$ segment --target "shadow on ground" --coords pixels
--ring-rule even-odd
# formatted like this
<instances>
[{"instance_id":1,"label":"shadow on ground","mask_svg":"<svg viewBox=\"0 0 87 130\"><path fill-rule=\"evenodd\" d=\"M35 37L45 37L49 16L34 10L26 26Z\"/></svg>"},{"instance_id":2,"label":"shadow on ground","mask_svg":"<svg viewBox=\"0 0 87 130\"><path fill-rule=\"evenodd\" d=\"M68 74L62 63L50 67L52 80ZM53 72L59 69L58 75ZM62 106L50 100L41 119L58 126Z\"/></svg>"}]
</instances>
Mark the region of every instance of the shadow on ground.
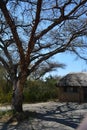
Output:
<instances>
[{"instance_id":1,"label":"shadow on ground","mask_svg":"<svg viewBox=\"0 0 87 130\"><path fill-rule=\"evenodd\" d=\"M15 130L19 129L20 125L22 128L22 123L23 125L24 121L30 121L30 120L35 118L37 114L36 112L24 111L23 113L19 113L15 114L10 118L6 121L2 121L4 120L0 121L0 130ZM21 127L20 130L22 130ZM34 130L32 129L31 129L29 130ZM24 129L23 128L23 130L24 130Z\"/></svg>"},{"instance_id":2,"label":"shadow on ground","mask_svg":"<svg viewBox=\"0 0 87 130\"><path fill-rule=\"evenodd\" d=\"M67 130L68 127L72 129L73 130L77 128L82 119L83 119L84 115L80 110L80 108L77 103L64 103L64 104L56 106L57 107L52 107L51 109L46 107L40 108L40 113L38 109L38 112L33 112L27 111L25 112L27 116L24 117L28 117L24 119L26 120L23 120L17 119L15 122L14 117L10 118L7 122L3 123L4 122L0 122L0 130L23 130L21 129L30 130L35 130L36 127L37 129L38 130L43 130L44 127L44 130L48 128L50 130L55 129L53 130L57 129L59 130L60 126L64 126L62 128L64 127L64 130L65 130L65 127L67 127L66 130ZM82 110L87 109L86 107L81 108L84 109ZM20 116L16 117L19 118L19 117Z\"/></svg>"},{"instance_id":3,"label":"shadow on ground","mask_svg":"<svg viewBox=\"0 0 87 130\"><path fill-rule=\"evenodd\" d=\"M68 103L57 107L55 110L47 111L47 113L46 114L42 113L38 113L37 118L38 116L38 120L39 119L47 121L50 121L62 124L63 125L68 126L72 128L76 129L83 118L83 114L79 113L79 114L74 113L74 111L78 110L76 103L75 106L72 107L71 104Z\"/></svg>"}]
</instances>

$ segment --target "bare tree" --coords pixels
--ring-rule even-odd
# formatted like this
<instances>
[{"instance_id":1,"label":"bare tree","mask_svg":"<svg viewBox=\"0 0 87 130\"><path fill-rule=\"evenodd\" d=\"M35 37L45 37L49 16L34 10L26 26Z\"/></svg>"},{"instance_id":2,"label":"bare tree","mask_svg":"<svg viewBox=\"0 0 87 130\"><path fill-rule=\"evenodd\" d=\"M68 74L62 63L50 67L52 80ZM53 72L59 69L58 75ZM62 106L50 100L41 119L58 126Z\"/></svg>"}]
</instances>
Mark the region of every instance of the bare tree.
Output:
<instances>
[{"instance_id":1,"label":"bare tree","mask_svg":"<svg viewBox=\"0 0 87 130\"><path fill-rule=\"evenodd\" d=\"M54 62L48 61L44 62L42 64L38 65L34 71L34 72L31 73L29 77L30 79L37 80L43 78L43 76L47 74L48 73L55 71L57 71L58 68L60 68L64 69L66 65L64 64Z\"/></svg>"},{"instance_id":2,"label":"bare tree","mask_svg":"<svg viewBox=\"0 0 87 130\"><path fill-rule=\"evenodd\" d=\"M26 80L29 75L41 64L46 61L55 54L65 52L66 50L71 51L73 51L79 56L86 59L86 57L80 55L77 51L82 48L82 49L86 49L86 43L84 39L85 39L87 32L87 21L86 17L87 9L87 0L33 0L0 0L0 63L4 66L8 73L13 84L13 95L12 102L13 106L16 111L21 112L23 111L22 107L23 99L23 87Z\"/></svg>"}]
</instances>

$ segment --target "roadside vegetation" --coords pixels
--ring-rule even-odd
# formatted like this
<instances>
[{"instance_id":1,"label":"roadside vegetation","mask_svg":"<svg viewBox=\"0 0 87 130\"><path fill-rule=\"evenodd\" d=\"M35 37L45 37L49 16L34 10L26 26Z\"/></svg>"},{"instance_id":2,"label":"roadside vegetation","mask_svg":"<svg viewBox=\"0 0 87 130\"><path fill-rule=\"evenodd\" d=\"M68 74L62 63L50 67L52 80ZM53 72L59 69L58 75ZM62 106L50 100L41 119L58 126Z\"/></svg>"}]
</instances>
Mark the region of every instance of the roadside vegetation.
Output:
<instances>
[{"instance_id":1,"label":"roadside vegetation","mask_svg":"<svg viewBox=\"0 0 87 130\"><path fill-rule=\"evenodd\" d=\"M51 76L47 78L46 79L45 81L41 80L30 80L30 79L26 81L26 83L24 89L24 103L31 103L44 102L52 100L57 100L58 98L58 87L57 89L55 85L56 83L59 78L60 77L55 78ZM3 105L7 104L11 104L12 96L12 85L10 81L3 78L0 81L0 103L1 105L5 104ZM12 119L12 121L17 120L15 121L19 120L17 121L21 120L21 116L17 114L13 113L15 112L11 110L9 111L0 111L0 119L3 120ZM28 112L27 115L25 111L22 116L23 116L23 119L30 118L28 117L32 117L36 114L34 113L29 112L31 113Z\"/></svg>"},{"instance_id":2,"label":"roadside vegetation","mask_svg":"<svg viewBox=\"0 0 87 130\"><path fill-rule=\"evenodd\" d=\"M45 81L41 80L27 80L24 88L24 103L30 103L43 102L51 100L55 100L58 99L58 87L57 89L55 85L58 79L59 78L55 78L54 76L54 78L51 76L49 76ZM6 81L6 79L2 79L0 82L0 104L10 104L12 99L12 83L11 85L10 81Z\"/></svg>"}]
</instances>

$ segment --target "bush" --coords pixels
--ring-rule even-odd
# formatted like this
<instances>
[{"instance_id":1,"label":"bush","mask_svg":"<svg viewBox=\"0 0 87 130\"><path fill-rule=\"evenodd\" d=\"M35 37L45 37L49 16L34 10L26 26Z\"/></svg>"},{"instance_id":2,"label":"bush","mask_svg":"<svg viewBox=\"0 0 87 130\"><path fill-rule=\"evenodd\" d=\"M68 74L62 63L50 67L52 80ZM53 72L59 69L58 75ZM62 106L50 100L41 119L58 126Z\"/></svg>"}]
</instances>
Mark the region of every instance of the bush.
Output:
<instances>
[{"instance_id":1,"label":"bush","mask_svg":"<svg viewBox=\"0 0 87 130\"><path fill-rule=\"evenodd\" d=\"M58 89L56 88L54 82L53 84L51 83L40 81L28 81L27 84L27 86L24 90L24 102L39 102L46 101L58 98Z\"/></svg>"},{"instance_id":2,"label":"bush","mask_svg":"<svg viewBox=\"0 0 87 130\"><path fill-rule=\"evenodd\" d=\"M58 88L55 87L55 84L56 80L51 78L49 80L48 78L46 82L39 80L34 81L30 81L30 80L26 82L24 89L24 102L27 103L43 102L44 101L53 100L58 98ZM8 86L4 81L2 85L4 87L0 87L0 103L11 103L12 97L12 92L10 83Z\"/></svg>"},{"instance_id":3,"label":"bush","mask_svg":"<svg viewBox=\"0 0 87 130\"><path fill-rule=\"evenodd\" d=\"M7 81L2 79L0 82L0 103L11 103L12 95L12 89L11 88L12 84L8 82L5 82Z\"/></svg>"},{"instance_id":4,"label":"bush","mask_svg":"<svg viewBox=\"0 0 87 130\"><path fill-rule=\"evenodd\" d=\"M1 90L0 93L0 103L11 103L12 97L12 92L11 91L8 93L3 93Z\"/></svg>"}]
</instances>

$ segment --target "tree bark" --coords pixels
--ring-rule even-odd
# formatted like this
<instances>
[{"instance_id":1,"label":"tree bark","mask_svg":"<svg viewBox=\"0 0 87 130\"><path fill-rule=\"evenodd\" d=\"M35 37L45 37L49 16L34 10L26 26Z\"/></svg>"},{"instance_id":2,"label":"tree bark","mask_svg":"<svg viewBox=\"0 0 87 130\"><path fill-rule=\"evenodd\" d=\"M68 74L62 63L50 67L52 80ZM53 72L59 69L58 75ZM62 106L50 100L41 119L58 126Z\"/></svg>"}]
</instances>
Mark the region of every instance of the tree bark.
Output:
<instances>
[{"instance_id":1,"label":"tree bark","mask_svg":"<svg viewBox=\"0 0 87 130\"><path fill-rule=\"evenodd\" d=\"M12 106L13 110L17 111L15 112L21 112L19 113L23 112L23 106L22 108L23 100L23 84L21 80L16 81L16 79L13 83L13 89L12 102Z\"/></svg>"}]
</instances>

